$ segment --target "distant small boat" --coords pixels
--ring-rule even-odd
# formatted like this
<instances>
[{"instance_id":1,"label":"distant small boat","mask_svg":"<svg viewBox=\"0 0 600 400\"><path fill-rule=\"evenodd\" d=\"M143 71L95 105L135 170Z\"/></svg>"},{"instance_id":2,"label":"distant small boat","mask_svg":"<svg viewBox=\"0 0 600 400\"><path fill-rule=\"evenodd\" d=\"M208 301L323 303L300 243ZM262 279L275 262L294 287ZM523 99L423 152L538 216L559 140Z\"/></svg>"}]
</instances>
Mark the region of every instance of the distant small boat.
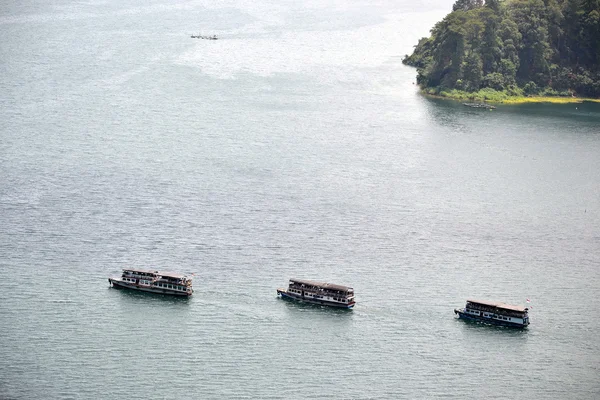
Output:
<instances>
[{"instance_id":1,"label":"distant small boat","mask_svg":"<svg viewBox=\"0 0 600 400\"><path fill-rule=\"evenodd\" d=\"M475 108L494 109L496 109L496 107L488 104L482 103L463 103L464 106Z\"/></svg>"},{"instance_id":2,"label":"distant small boat","mask_svg":"<svg viewBox=\"0 0 600 400\"><path fill-rule=\"evenodd\" d=\"M217 35L207 36L199 34L200 35L191 35L191 38L194 38L208 40L218 40L218 39Z\"/></svg>"},{"instance_id":3,"label":"distant small boat","mask_svg":"<svg viewBox=\"0 0 600 400\"><path fill-rule=\"evenodd\" d=\"M314 304L352 309L355 304L355 298L353 288L345 286L322 282L298 279L289 279L288 289L278 288L276 293L284 299L296 300Z\"/></svg>"},{"instance_id":4,"label":"distant small boat","mask_svg":"<svg viewBox=\"0 0 600 400\"><path fill-rule=\"evenodd\" d=\"M526 328L529 324L528 308L524 307L497 302L472 300L467 300L465 308L455 309L454 311L459 318L481 322L488 324L520 328Z\"/></svg>"}]
</instances>

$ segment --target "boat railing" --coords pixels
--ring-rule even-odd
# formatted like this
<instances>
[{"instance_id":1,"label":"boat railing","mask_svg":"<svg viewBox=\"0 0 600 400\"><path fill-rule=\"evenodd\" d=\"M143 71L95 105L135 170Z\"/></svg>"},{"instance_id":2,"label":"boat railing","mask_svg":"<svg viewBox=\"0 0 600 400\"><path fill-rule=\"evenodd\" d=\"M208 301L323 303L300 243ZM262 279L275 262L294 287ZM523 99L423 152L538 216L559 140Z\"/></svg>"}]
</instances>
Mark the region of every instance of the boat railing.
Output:
<instances>
[{"instance_id":1,"label":"boat railing","mask_svg":"<svg viewBox=\"0 0 600 400\"><path fill-rule=\"evenodd\" d=\"M525 311L524 313L495 308L466 306L468 307L465 308L472 310L474 310L491 314L493 314L512 317L517 318L522 318L527 316L527 314Z\"/></svg>"},{"instance_id":2,"label":"boat railing","mask_svg":"<svg viewBox=\"0 0 600 400\"><path fill-rule=\"evenodd\" d=\"M310 295L321 296L331 298L345 299L349 299L354 297L354 295L341 295L330 293L314 291L304 289L304 290L301 291L304 291L305 295L310 294ZM300 290L302 289L294 289L296 290Z\"/></svg>"},{"instance_id":3,"label":"boat railing","mask_svg":"<svg viewBox=\"0 0 600 400\"><path fill-rule=\"evenodd\" d=\"M288 289L292 289L299 290L307 292L313 292L330 296L341 297L354 295L354 293L352 292L347 292L327 290L328 289L317 287L310 287L295 285L290 285Z\"/></svg>"}]
</instances>

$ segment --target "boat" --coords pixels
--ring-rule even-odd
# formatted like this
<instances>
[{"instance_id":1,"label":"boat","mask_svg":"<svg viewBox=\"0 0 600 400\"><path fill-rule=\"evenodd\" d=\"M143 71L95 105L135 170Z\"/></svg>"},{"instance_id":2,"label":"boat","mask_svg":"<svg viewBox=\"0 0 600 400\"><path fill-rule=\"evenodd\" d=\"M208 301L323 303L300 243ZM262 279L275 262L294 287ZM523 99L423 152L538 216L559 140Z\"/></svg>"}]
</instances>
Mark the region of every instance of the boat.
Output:
<instances>
[{"instance_id":1,"label":"boat","mask_svg":"<svg viewBox=\"0 0 600 400\"><path fill-rule=\"evenodd\" d=\"M199 34L197 35L193 35L192 33L191 38L203 39L208 40L218 40L218 39L217 35L207 36Z\"/></svg>"},{"instance_id":2,"label":"boat","mask_svg":"<svg viewBox=\"0 0 600 400\"><path fill-rule=\"evenodd\" d=\"M471 320L490 324L510 327L523 328L527 327L529 324L528 308L521 306L507 304L498 302L474 300L468 299L464 308L453 310L458 317L467 320Z\"/></svg>"},{"instance_id":3,"label":"boat","mask_svg":"<svg viewBox=\"0 0 600 400\"><path fill-rule=\"evenodd\" d=\"M192 283L192 278L182 274L171 272L163 272L150 270L136 269L123 269L121 276L113 277L108 278L109 284L117 288L124 288L168 295L185 296L191 296L193 292Z\"/></svg>"},{"instance_id":4,"label":"boat","mask_svg":"<svg viewBox=\"0 0 600 400\"><path fill-rule=\"evenodd\" d=\"M355 303L354 289L350 287L323 282L319 282L310 280L296 279L290 279L287 289L281 288L277 289L277 293L280 298L301 301L314 304L336 307L351 309L354 307Z\"/></svg>"},{"instance_id":5,"label":"boat","mask_svg":"<svg viewBox=\"0 0 600 400\"><path fill-rule=\"evenodd\" d=\"M472 107L473 108L477 108L492 109L496 109L496 107L495 106L483 103L463 103L464 106Z\"/></svg>"}]
</instances>

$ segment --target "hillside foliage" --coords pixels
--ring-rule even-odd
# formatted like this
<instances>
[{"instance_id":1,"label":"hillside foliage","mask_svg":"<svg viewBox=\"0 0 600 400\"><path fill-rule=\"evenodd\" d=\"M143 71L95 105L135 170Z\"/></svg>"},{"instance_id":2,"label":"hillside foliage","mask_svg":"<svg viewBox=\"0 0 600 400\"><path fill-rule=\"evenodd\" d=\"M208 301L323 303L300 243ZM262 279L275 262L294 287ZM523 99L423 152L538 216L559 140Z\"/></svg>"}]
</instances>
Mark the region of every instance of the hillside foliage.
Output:
<instances>
[{"instance_id":1,"label":"hillside foliage","mask_svg":"<svg viewBox=\"0 0 600 400\"><path fill-rule=\"evenodd\" d=\"M404 58L403 63L417 67L418 72L417 81L424 88L434 88L438 91L459 91L471 93L486 89L516 96L529 95L554 95L590 97L600 97L600 0L457 0L451 12L431 30L431 36L420 40L415 47L413 54Z\"/></svg>"}]
</instances>

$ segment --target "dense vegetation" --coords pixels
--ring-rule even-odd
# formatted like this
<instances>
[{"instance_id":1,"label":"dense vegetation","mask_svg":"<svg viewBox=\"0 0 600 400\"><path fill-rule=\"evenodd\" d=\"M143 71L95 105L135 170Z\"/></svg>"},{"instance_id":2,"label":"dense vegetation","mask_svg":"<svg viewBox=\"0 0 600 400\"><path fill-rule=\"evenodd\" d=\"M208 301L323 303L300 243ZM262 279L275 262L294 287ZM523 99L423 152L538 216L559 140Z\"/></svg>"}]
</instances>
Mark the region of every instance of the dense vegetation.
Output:
<instances>
[{"instance_id":1,"label":"dense vegetation","mask_svg":"<svg viewBox=\"0 0 600 400\"><path fill-rule=\"evenodd\" d=\"M560 96L600 97L600 0L457 0L449 14L431 30L431 36L420 40L412 55L404 57L403 62L418 68L417 83L430 92L458 98L468 96L499 100L511 96L535 95Z\"/></svg>"}]
</instances>

